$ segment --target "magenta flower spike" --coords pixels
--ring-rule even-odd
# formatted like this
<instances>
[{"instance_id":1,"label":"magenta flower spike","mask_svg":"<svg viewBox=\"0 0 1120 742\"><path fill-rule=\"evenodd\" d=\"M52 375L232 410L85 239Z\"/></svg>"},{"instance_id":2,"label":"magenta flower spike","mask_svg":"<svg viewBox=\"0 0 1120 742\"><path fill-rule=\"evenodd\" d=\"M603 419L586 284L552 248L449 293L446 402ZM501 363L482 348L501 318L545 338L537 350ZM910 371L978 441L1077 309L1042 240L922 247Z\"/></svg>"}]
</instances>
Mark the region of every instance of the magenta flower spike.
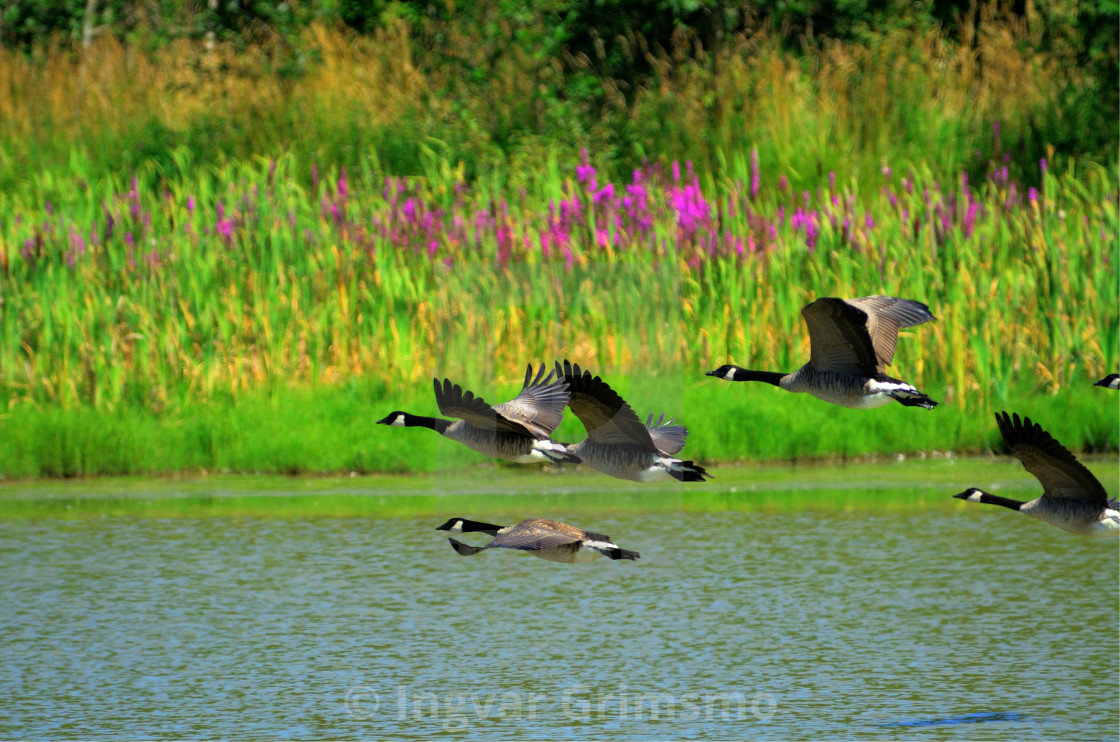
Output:
<instances>
[{"instance_id":1,"label":"magenta flower spike","mask_svg":"<svg viewBox=\"0 0 1120 742\"><path fill-rule=\"evenodd\" d=\"M751 201L755 201L758 195L760 180L758 155L757 148L752 148L750 158L750 197Z\"/></svg>"}]
</instances>

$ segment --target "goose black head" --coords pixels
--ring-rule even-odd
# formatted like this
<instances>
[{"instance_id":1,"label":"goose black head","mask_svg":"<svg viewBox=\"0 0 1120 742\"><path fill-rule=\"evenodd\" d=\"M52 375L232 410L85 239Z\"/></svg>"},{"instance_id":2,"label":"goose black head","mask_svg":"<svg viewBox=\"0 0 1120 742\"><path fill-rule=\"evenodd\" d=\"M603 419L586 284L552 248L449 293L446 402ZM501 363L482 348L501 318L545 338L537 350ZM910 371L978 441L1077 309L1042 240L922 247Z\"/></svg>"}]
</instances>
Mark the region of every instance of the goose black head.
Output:
<instances>
[{"instance_id":1,"label":"goose black head","mask_svg":"<svg viewBox=\"0 0 1120 742\"><path fill-rule=\"evenodd\" d=\"M402 427L408 425L408 419L412 416L408 413L401 411L394 411L376 423L379 424Z\"/></svg>"}]
</instances>

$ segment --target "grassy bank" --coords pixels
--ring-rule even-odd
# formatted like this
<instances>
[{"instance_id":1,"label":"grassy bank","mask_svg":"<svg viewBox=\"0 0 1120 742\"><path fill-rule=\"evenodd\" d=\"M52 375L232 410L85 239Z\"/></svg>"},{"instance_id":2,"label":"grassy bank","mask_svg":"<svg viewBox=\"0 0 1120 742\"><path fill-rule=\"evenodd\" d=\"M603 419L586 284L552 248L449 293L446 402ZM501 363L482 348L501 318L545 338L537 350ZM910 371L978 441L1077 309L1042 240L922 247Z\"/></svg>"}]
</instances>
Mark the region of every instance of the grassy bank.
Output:
<instances>
[{"instance_id":1,"label":"grassy bank","mask_svg":"<svg viewBox=\"0 0 1120 742\"><path fill-rule=\"evenodd\" d=\"M1088 384L1119 365L1117 193L1108 169L1089 165L1057 174L1042 162L1040 188L1017 183L999 166L978 183L961 174L948 183L921 169L883 170L874 192L831 174L815 190L793 193L783 175L766 172L749 156L728 162L718 177L675 164L638 169L625 183L603 180L589 160L545 163L534 190L513 190L500 178L471 186L441 159L424 179L378 179L373 171L324 173L310 192L298 184L296 161L196 168L195 180L101 183L65 206L0 197L1 290L0 369L7 394L0 471L15 477L193 470L266 471L419 471L473 461L466 451L386 436L371 423L393 409L433 411L430 378L448 375L495 403L514 395L526 363L567 357L597 371L659 386L655 395L630 400L641 412L666 410L694 431L689 455L706 460L775 459L982 448L992 430L990 412L1007 407L1049 422L1070 447L1115 448L1115 399ZM816 296L885 293L928 301L938 320L902 333L893 370L944 404L928 417L902 408L853 413L752 386L723 385L700 374L722 363L789 371L808 358L808 339L798 310ZM574 421L561 431L568 440L582 435Z\"/></svg>"},{"instance_id":2,"label":"grassy bank","mask_svg":"<svg viewBox=\"0 0 1120 742\"><path fill-rule=\"evenodd\" d=\"M407 394L390 393L380 384L355 379L342 384L245 395L236 406L218 401L159 416L143 410L38 409L27 407L7 416L0 444L0 471L10 478L189 472L283 473L296 474L403 472L460 473L491 470L496 463L423 429L396 429L374 423L395 408L429 415L438 414L429 385ZM719 464L738 461L843 460L872 456L1001 450L992 412L947 403L931 412L894 406L870 411L853 411L831 406L805 395L794 396L764 385L732 384L694 374L641 374L608 377L641 414L668 412L691 429L685 455L705 462L719 479ZM995 410L1006 409L1031 416L1072 450L1115 450L1118 444L1117 401L1108 391L1084 385L1049 394L1036 394L1028 388L1012 390L1011 400L993 400ZM513 397L518 384L470 380L470 387L496 402ZM555 435L560 440L579 441L586 435L577 420L569 416ZM926 387L935 398L945 399L943 387ZM538 469L498 463L500 469Z\"/></svg>"},{"instance_id":3,"label":"grassy bank","mask_svg":"<svg viewBox=\"0 0 1120 742\"><path fill-rule=\"evenodd\" d=\"M1029 30L990 14L976 16L965 39L895 30L871 46L836 42L794 56L763 33L712 50L650 51L657 82L629 88L595 111L539 105L540 61L497 55L492 75L466 82L433 60L410 60L410 39L383 31L373 41L315 27L306 32L321 61L291 80L259 67L268 57L186 42L143 53L107 39L74 56L54 47L0 61L0 473L12 477L187 471L345 472L426 471L474 465L474 455L414 431L376 430L373 421L395 408L432 412L430 378L450 376L495 403L513 395L526 363L568 358L620 382L640 412L665 410L693 429L688 455L707 461L792 459L927 450L980 450L991 440L991 411L1007 408L1038 418L1073 448L1116 448L1116 399L1089 383L1120 367L1120 220L1115 159L1097 163L1039 143L1059 89L1077 83L1022 41ZM723 385L701 374L723 362L790 372L809 356L800 308L820 295L859 296L878 292L927 301L938 320L903 333L892 371L944 403L928 417L901 408L855 413L758 387ZM560 431L568 441L583 436L574 420Z\"/></svg>"}]
</instances>

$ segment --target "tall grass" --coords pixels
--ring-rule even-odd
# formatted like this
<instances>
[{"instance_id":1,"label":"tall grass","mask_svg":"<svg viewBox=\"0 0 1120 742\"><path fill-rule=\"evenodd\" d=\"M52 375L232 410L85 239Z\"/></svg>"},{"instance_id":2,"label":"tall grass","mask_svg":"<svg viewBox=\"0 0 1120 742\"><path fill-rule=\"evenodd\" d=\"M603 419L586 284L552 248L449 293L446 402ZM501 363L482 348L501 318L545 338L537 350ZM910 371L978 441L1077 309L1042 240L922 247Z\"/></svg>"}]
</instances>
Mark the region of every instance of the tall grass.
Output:
<instances>
[{"instance_id":1,"label":"tall grass","mask_svg":"<svg viewBox=\"0 0 1120 742\"><path fill-rule=\"evenodd\" d=\"M366 392L345 402L364 409L365 423L427 390L432 376L449 376L500 402L486 387L515 388L526 362L568 357L618 378L620 392L648 377L656 387L647 404L672 413L717 403L753 420L747 389L687 382L723 361L791 371L809 355L799 309L816 296L885 293L927 300L939 320L903 333L895 371L961 414L954 429L911 437L906 448L976 446L991 410L1032 395L1088 394L1090 381L1118 365L1117 185L1106 169L1092 166L1056 174L1044 163L1040 189L1024 188L997 166L983 182L942 182L922 170L881 171L881 186L869 194L831 175L815 190L797 193L746 157L704 181L688 167L646 167L620 183L603 180L586 157L571 170L557 158L545 163L536 191L510 191L499 177L470 186L444 161L432 158L426 179L379 178L374 170L321 173L308 192L295 159L192 168L198 177L169 183L141 171L131 182L98 184L62 210L53 204L4 200L0 372L7 390L7 426L54 409L152 418L154 426L184 424L199 458L187 467L280 470L394 468L328 434L321 450L351 452L317 459L295 438L270 433L289 417L296 432L314 430L330 406L299 402L298 388L333 388L360 379ZM867 440L811 447L795 435L766 447L743 442L738 451L758 457L872 453L890 431L880 430ZM734 417L723 413L694 428L695 456L736 457L726 445ZM13 470L87 471L81 460L46 465L50 451L84 450L65 440L51 444L48 423L44 449L13 454ZM1082 438L1094 446L1115 445L1114 435L1082 404ZM241 406L242 429L229 432L210 411ZM360 436L361 419L345 413L341 429ZM812 436L796 418L785 423ZM108 471L131 470L118 461Z\"/></svg>"},{"instance_id":2,"label":"tall grass","mask_svg":"<svg viewBox=\"0 0 1120 742\"><path fill-rule=\"evenodd\" d=\"M872 183L884 157L895 163L924 160L939 174L983 165L991 147L974 157L975 142L986 142L993 122L1001 124L1015 178L1035 181L1035 173L1014 171L1039 159L1047 126L1062 115L1062 90L1086 86L1075 61L1037 53L1039 30L989 3L960 24L963 37L953 41L937 31L891 31L871 45L828 42L796 55L782 48L778 35L767 31L733 37L717 48L703 50L683 36L673 49L648 49L639 37L612 41L653 65L654 76L633 86L596 76L597 60L527 55L519 43L491 47L453 26L433 32L427 46L418 49L409 28L399 24L365 38L318 26L306 29L295 53L283 38L241 47L182 40L149 52L105 37L80 53L45 45L29 56L0 49L0 184L7 190L27 185L29 173L67 169L73 152L80 152L84 178L121 177L150 162L164 174L182 174L170 152L183 146L199 161L272 157L286 150L305 163L356 168L374 151L387 174L420 174L425 145L464 165L471 180L501 166L517 184L531 176L549 147L596 152L613 177L624 177L641 158L692 161L705 173L755 146L765 171L785 173L794 188L812 187L830 169Z\"/></svg>"},{"instance_id":3,"label":"tall grass","mask_svg":"<svg viewBox=\"0 0 1120 742\"><path fill-rule=\"evenodd\" d=\"M642 409L693 415L692 457L763 458L986 446L990 410L1010 404L1069 410L1070 446L1116 447L1112 409L1086 407L1085 384L1120 366L1116 166L1060 157L1029 159L1036 123L1053 105L1058 65L1025 50L1032 31L986 10L958 43L932 33L894 32L874 48L833 44L793 57L763 32L716 49L642 50L658 70L653 82L631 89L603 79L600 108L549 98L594 60L545 60L475 47L453 32L438 56L418 57L402 26L368 39L312 27L303 45L316 60L294 79L273 73L274 51L265 45L250 55L183 42L147 54L106 38L80 56L52 46L28 58L0 51L0 423L0 472L21 475L210 469L286 471L424 469L466 462L469 453L368 442L370 418L407 405L430 405L430 378L448 375L495 402L515 391L525 363L567 357L605 374ZM848 416L704 379L700 373L722 362L791 371L809 355L799 309L817 296L888 293L927 301L939 320L903 333L894 371L943 402L941 427L900 410ZM783 423L745 441L732 430L742 421ZM836 445L811 440L815 426L836 426ZM892 439L886 419L914 427L905 442ZM564 437L581 436L577 423L565 422Z\"/></svg>"},{"instance_id":4,"label":"tall grass","mask_svg":"<svg viewBox=\"0 0 1120 742\"><path fill-rule=\"evenodd\" d=\"M395 389L407 388L440 367L449 373L518 372L525 360L567 353L606 369L659 366L699 369L724 360L790 370L809 354L799 309L818 295L893 294L927 300L940 320L904 334L898 361L916 382L946 384L951 401L981 405L1017 381L1051 392L1099 374L1117 364L1117 210L1115 181L1104 167L1043 173L1042 189L1024 188L996 168L984 182L941 182L922 171L882 172L880 188L867 194L831 175L818 190L798 192L747 162L730 161L717 183L677 166L640 169L626 183L603 182L587 161L568 172L554 159L535 193L459 181L453 169L434 167L424 179L378 179L374 171L323 174L311 193L299 185L300 165L287 157L279 161L197 168L198 178L165 186L150 176L91 190L63 213L53 204L4 201L4 302L0 357L13 404L53 402L111 408L123 402L161 407L280 382L328 382L369 374Z\"/></svg>"}]
</instances>

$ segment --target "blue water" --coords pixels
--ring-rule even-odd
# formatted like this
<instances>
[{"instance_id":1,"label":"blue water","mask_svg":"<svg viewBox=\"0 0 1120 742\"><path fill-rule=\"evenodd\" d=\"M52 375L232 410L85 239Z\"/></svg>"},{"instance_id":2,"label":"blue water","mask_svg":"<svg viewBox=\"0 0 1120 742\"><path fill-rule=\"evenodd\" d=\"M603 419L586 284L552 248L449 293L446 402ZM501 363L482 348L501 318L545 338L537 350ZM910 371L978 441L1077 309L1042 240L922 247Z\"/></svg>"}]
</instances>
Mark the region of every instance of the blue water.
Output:
<instances>
[{"instance_id":1,"label":"blue water","mask_svg":"<svg viewBox=\"0 0 1120 742\"><path fill-rule=\"evenodd\" d=\"M612 536L621 547L641 551L641 561L561 565L498 549L468 559L455 554L434 527L451 515L486 516L445 510L425 518L116 517L0 520L0 588L3 592L0 737L24 739L225 738L700 739L1101 739L1117 737L1120 678L1118 543L1076 537L1002 510L947 501L942 507L769 512L545 513ZM533 495L524 495L525 515L532 515Z\"/></svg>"}]
</instances>

